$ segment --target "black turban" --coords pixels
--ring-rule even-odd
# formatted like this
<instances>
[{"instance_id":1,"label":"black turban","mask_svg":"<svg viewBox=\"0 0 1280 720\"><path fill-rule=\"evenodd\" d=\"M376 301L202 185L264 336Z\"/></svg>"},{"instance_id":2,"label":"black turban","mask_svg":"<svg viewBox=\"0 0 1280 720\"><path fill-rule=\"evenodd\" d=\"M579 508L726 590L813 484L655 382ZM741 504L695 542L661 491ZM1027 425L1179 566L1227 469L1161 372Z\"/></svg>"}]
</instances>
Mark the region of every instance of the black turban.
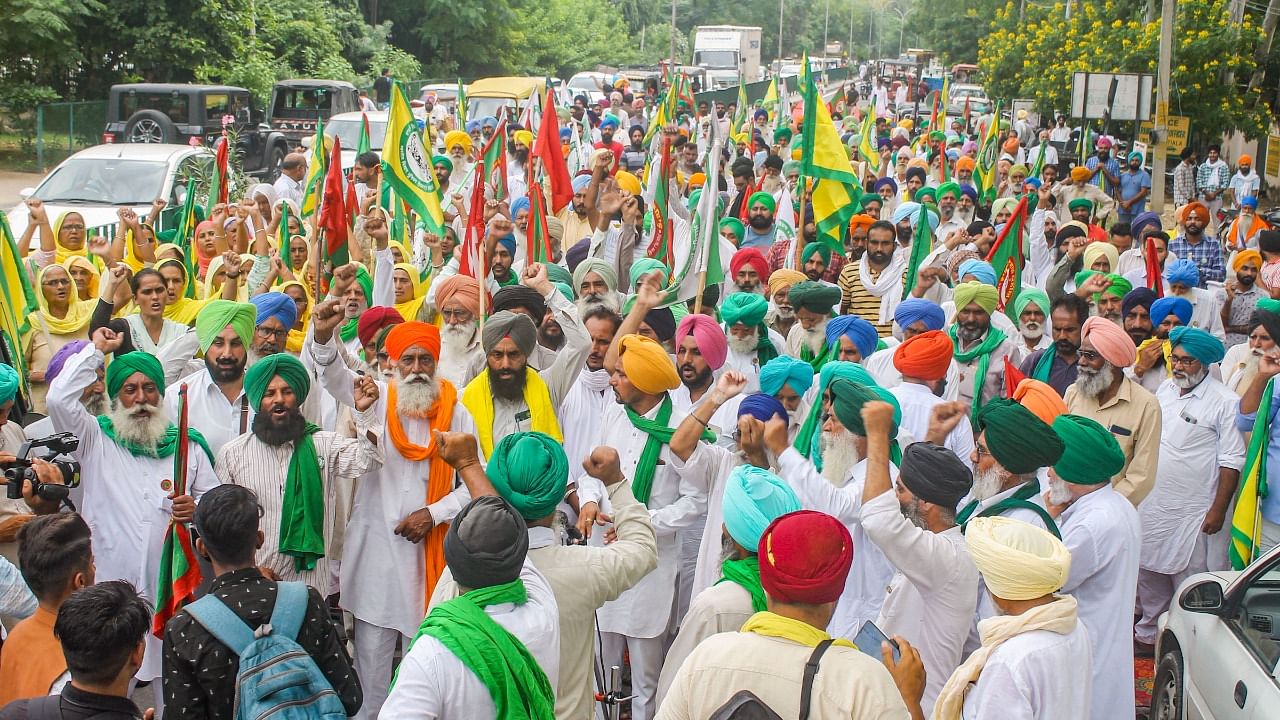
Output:
<instances>
[{"instance_id":1,"label":"black turban","mask_svg":"<svg viewBox=\"0 0 1280 720\"><path fill-rule=\"evenodd\" d=\"M444 552L446 563L458 583L469 590L505 584L519 577L528 549L527 526L522 516L505 500L496 496L481 496L471 501L451 522L444 541Z\"/></svg>"},{"instance_id":2,"label":"black turban","mask_svg":"<svg viewBox=\"0 0 1280 720\"><path fill-rule=\"evenodd\" d=\"M954 511L961 499L969 493L973 483L971 471L950 449L927 442L916 442L906 448L900 468L899 479L914 495L922 500Z\"/></svg>"},{"instance_id":3,"label":"black turban","mask_svg":"<svg viewBox=\"0 0 1280 720\"><path fill-rule=\"evenodd\" d=\"M1150 288L1144 287L1138 287L1125 294L1122 300L1122 317L1127 316L1131 310L1135 307L1141 306L1149 311L1153 302L1157 299L1155 293Z\"/></svg>"},{"instance_id":4,"label":"black turban","mask_svg":"<svg viewBox=\"0 0 1280 720\"><path fill-rule=\"evenodd\" d=\"M654 332L662 342L673 342L677 326L672 311L668 308L654 308L645 315L644 321Z\"/></svg>"},{"instance_id":5,"label":"black turban","mask_svg":"<svg viewBox=\"0 0 1280 720\"><path fill-rule=\"evenodd\" d=\"M541 325L547 309L545 300L541 294L529 287L522 285L512 285L500 289L493 297L492 313L515 308L522 308L528 310L535 325Z\"/></svg>"}]
</instances>

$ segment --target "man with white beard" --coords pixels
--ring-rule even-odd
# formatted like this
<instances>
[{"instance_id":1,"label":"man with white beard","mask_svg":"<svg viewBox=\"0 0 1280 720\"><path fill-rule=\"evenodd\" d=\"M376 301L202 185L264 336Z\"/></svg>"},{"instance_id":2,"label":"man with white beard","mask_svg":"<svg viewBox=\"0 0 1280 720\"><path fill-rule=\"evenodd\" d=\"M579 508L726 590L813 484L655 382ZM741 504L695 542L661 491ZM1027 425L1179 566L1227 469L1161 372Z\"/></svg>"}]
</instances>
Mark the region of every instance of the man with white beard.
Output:
<instances>
[{"instance_id":1,"label":"man with white beard","mask_svg":"<svg viewBox=\"0 0 1280 720\"><path fill-rule=\"evenodd\" d=\"M1123 468L1125 457L1111 431L1089 418L1067 414L1056 417L1052 427L1064 444L1063 455L1050 471L1046 507L1059 525L1062 539L1072 557L1069 579L1060 592L1076 597L1079 617L1091 634L1093 653L1092 720L1110 720L1135 713L1132 630L1141 541L1139 516L1131 503L1111 487L1110 479Z\"/></svg>"},{"instance_id":2,"label":"man with white beard","mask_svg":"<svg viewBox=\"0 0 1280 720\"><path fill-rule=\"evenodd\" d=\"M443 543L448 524L470 499L467 489L455 482L455 474L440 456L434 431L476 433L472 418L459 401L456 386L436 374L441 345L438 328L418 321L396 324L384 342L389 361L396 365L394 380L378 384L378 400L367 412L366 425L385 425L384 465L358 482L352 515L346 529L340 583L344 607L355 616L356 665L365 699L358 718L375 718L387 696L397 641L402 642L405 653L419 626L434 586L444 568ZM319 304L313 316L313 343L309 346L312 363L320 369L322 386L341 404L355 408L354 386L359 376L339 360L334 331L343 316L339 302L332 300Z\"/></svg>"},{"instance_id":3,"label":"man with white beard","mask_svg":"<svg viewBox=\"0 0 1280 720\"><path fill-rule=\"evenodd\" d=\"M779 401L789 416L788 438L794 440L809 413L809 405L805 398L814 381L814 376L809 364L786 355L780 355L767 363L761 369L759 378L760 392L770 396Z\"/></svg>"},{"instance_id":4,"label":"man with white beard","mask_svg":"<svg viewBox=\"0 0 1280 720\"><path fill-rule=\"evenodd\" d=\"M1231 525L1228 515L1244 463L1246 446L1235 426L1236 395L1208 372L1211 365L1223 359L1223 346L1220 340L1197 328L1178 327L1170 333L1172 377L1162 385L1157 395L1163 415L1158 482L1138 507L1143 536L1138 588L1142 617L1135 627L1135 646L1139 653L1154 653L1158 616L1168 609L1171 598L1182 581L1196 573L1228 569L1227 552Z\"/></svg>"},{"instance_id":5,"label":"man with white beard","mask_svg":"<svg viewBox=\"0 0 1280 720\"><path fill-rule=\"evenodd\" d=\"M249 299L256 309L256 316L254 334L249 350L249 366L258 360L285 351L287 338L297 319L297 306L293 299L281 291L273 291L255 295Z\"/></svg>"},{"instance_id":6,"label":"man with white beard","mask_svg":"<svg viewBox=\"0 0 1280 720\"><path fill-rule=\"evenodd\" d=\"M822 368L829 350L826 334L827 323L832 316L833 308L840 300L840 289L806 280L795 284L789 290L788 297L794 308L798 322L790 331L785 344L786 354L810 363L816 373Z\"/></svg>"},{"instance_id":7,"label":"man with white beard","mask_svg":"<svg viewBox=\"0 0 1280 720\"><path fill-rule=\"evenodd\" d=\"M749 380L745 392L753 392L759 388L759 375L764 365L783 354L784 339L764 323L769 303L763 296L755 293L740 292L729 295L721 304L720 315L727 331L726 336L728 351L724 364L725 369L740 372Z\"/></svg>"},{"instance_id":8,"label":"man with white beard","mask_svg":"<svg viewBox=\"0 0 1280 720\"><path fill-rule=\"evenodd\" d=\"M1047 349L1053 342L1050 334L1046 332L1045 324L1050 312L1051 302L1047 294L1038 288L1030 287L1022 287L1012 302L1013 318L1017 324L1021 340L1013 343L1010 360L1015 366L1019 366L1028 357L1038 351Z\"/></svg>"},{"instance_id":9,"label":"man with white beard","mask_svg":"<svg viewBox=\"0 0 1280 720\"><path fill-rule=\"evenodd\" d=\"M212 457L201 435L192 428L187 449L186 486L180 496L174 485L174 455L178 448L178 435L163 404L164 376L160 361L148 353L134 352L117 355L105 372L105 388L111 404L105 416L94 417L80 401L86 388L96 384L105 355L117 351L124 337L105 327L94 332L92 342L67 360L63 370L50 385L46 403L55 431L74 433L81 442L71 456L82 465L83 515L95 537L111 539L95 547L96 578L100 581L126 579L154 606L162 547L169 522L191 522L198 497L217 484ZM162 653L159 638L147 633L148 650L136 678L148 682L160 677Z\"/></svg>"},{"instance_id":10,"label":"man with white beard","mask_svg":"<svg viewBox=\"0 0 1280 720\"><path fill-rule=\"evenodd\" d=\"M165 398L166 409L170 417L177 417L180 385L186 384L190 426L200 431L215 456L226 443L249 430L256 411L248 401L243 391L243 380L257 312L253 305L229 300L217 299L205 306L197 317L195 328L200 350L204 355L204 368L182 378L170 386Z\"/></svg>"},{"instance_id":11,"label":"man with white beard","mask_svg":"<svg viewBox=\"0 0 1280 720\"><path fill-rule=\"evenodd\" d=\"M1237 395L1243 395L1257 376L1261 356L1268 354L1275 354L1276 338L1280 336L1280 320L1275 313L1266 311L1266 307L1274 307L1269 302L1264 306L1260 306L1253 311L1247 324L1246 341L1229 348L1220 366L1224 384ZM1274 329L1277 335L1271 334Z\"/></svg>"},{"instance_id":12,"label":"man with white beard","mask_svg":"<svg viewBox=\"0 0 1280 720\"><path fill-rule=\"evenodd\" d=\"M618 276L613 266L601 259L589 257L583 260L573 271L573 286L577 294L577 304L580 315L585 318L590 309L599 306L604 307L616 313L620 310L621 300L617 291Z\"/></svg>"},{"instance_id":13,"label":"man with white beard","mask_svg":"<svg viewBox=\"0 0 1280 720\"><path fill-rule=\"evenodd\" d=\"M478 283L472 278L460 275L453 275L440 281L432 286L436 289L435 302L443 321L441 328L441 355L438 367L438 376L461 388L483 370L485 360L478 329L480 303Z\"/></svg>"},{"instance_id":14,"label":"man with white beard","mask_svg":"<svg viewBox=\"0 0 1280 720\"><path fill-rule=\"evenodd\" d=\"M1162 423L1159 403L1153 395L1123 371L1135 361L1136 349L1130 335L1102 317L1089 318L1082 327L1077 381L1065 392L1064 400L1069 412L1093 419L1107 427L1115 436L1125 457L1124 467L1111 481L1114 488L1136 505L1150 492L1155 481L1159 453Z\"/></svg>"}]
</instances>

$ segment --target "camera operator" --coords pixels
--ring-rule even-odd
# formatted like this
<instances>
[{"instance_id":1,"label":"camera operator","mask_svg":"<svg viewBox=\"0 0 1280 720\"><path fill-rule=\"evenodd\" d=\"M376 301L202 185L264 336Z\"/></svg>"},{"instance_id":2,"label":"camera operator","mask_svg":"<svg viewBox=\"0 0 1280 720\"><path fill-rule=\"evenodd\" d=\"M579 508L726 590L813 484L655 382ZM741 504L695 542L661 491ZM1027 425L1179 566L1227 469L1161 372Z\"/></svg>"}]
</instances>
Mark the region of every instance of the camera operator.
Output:
<instances>
[{"instance_id":1,"label":"camera operator","mask_svg":"<svg viewBox=\"0 0 1280 720\"><path fill-rule=\"evenodd\" d=\"M100 365L97 370L97 381L87 386L81 394L80 402L91 415L105 415L108 409L104 380L104 368ZM53 356L45 373L45 384L51 384L62 371L67 360L90 343L86 340L75 340L64 345ZM25 425L26 436L30 438L42 438L52 435L56 432L51 418L45 417ZM83 486L79 485L72 488L69 494L69 500L75 508L81 508L83 497ZM72 460L71 455L61 454L57 459Z\"/></svg>"},{"instance_id":2,"label":"camera operator","mask_svg":"<svg viewBox=\"0 0 1280 720\"><path fill-rule=\"evenodd\" d=\"M13 563L17 563L17 535L21 527L38 515L57 512L59 503L46 501L32 495L30 482L24 482L21 499L11 499L0 493L0 554ZM19 386L19 376L11 366L0 363L0 468L11 464L27 438L22 428L8 416L14 405ZM61 484L60 474L48 463L39 460L33 464L40 481Z\"/></svg>"}]
</instances>

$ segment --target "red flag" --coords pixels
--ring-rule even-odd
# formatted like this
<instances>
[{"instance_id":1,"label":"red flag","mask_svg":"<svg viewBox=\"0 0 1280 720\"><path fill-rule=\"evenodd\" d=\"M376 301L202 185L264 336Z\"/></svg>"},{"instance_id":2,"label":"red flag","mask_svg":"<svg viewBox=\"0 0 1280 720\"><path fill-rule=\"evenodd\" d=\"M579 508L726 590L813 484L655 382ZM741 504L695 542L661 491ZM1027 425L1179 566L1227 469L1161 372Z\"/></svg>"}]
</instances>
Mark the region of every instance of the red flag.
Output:
<instances>
[{"instance_id":1,"label":"red flag","mask_svg":"<svg viewBox=\"0 0 1280 720\"><path fill-rule=\"evenodd\" d=\"M962 115L964 123L964 129L967 130L968 129L970 113L970 100L969 96L966 96Z\"/></svg>"},{"instance_id":2,"label":"red flag","mask_svg":"<svg viewBox=\"0 0 1280 720\"><path fill-rule=\"evenodd\" d=\"M560 144L558 120L552 93L548 91L546 97L543 116L532 150L531 156L541 160L541 165L548 178L550 185L549 199L551 214L557 213L571 202L574 194L571 177Z\"/></svg>"},{"instance_id":3,"label":"red flag","mask_svg":"<svg viewBox=\"0 0 1280 720\"><path fill-rule=\"evenodd\" d=\"M529 190L530 208L527 235L529 246L528 252L532 261L543 263L551 262L553 256L552 241L547 224L548 210L540 184L532 184Z\"/></svg>"},{"instance_id":4,"label":"red flag","mask_svg":"<svg viewBox=\"0 0 1280 720\"><path fill-rule=\"evenodd\" d=\"M753 185L749 180L742 193L745 197L739 208L739 219L745 224L749 224L750 212L749 214L750 199L751 195L758 191L763 183Z\"/></svg>"},{"instance_id":5,"label":"red flag","mask_svg":"<svg viewBox=\"0 0 1280 720\"><path fill-rule=\"evenodd\" d=\"M1004 366L1004 373L1005 391L1004 396L1007 398L1012 398L1018 384L1027 377L1010 361L1008 354L1003 358Z\"/></svg>"},{"instance_id":6,"label":"red flag","mask_svg":"<svg viewBox=\"0 0 1280 720\"><path fill-rule=\"evenodd\" d=\"M1147 278L1147 287L1153 291L1157 298L1163 297L1163 288L1162 275L1159 260L1156 253L1153 237L1148 236L1145 241L1145 266Z\"/></svg>"},{"instance_id":7,"label":"red flag","mask_svg":"<svg viewBox=\"0 0 1280 720\"><path fill-rule=\"evenodd\" d=\"M342 170L340 139L335 135L330 163L325 180L319 226L326 231L325 255L333 259L334 266L347 263L346 248L348 240L348 220L345 199L345 176Z\"/></svg>"},{"instance_id":8,"label":"red flag","mask_svg":"<svg viewBox=\"0 0 1280 720\"><path fill-rule=\"evenodd\" d=\"M459 274L475 278L485 274L480 270L483 266L481 255L485 234L484 212L485 206L485 183L477 179L472 185L472 193L463 243L456 251L459 255Z\"/></svg>"}]
</instances>

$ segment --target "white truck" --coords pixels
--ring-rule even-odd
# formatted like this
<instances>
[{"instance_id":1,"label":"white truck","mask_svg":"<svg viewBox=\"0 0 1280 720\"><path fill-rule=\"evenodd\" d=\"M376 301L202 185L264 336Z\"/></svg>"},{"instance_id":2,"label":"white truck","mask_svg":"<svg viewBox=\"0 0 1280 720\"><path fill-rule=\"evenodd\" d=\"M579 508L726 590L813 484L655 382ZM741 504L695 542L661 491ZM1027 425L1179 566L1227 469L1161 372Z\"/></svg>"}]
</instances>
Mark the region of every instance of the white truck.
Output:
<instances>
[{"instance_id":1,"label":"white truck","mask_svg":"<svg viewBox=\"0 0 1280 720\"><path fill-rule=\"evenodd\" d=\"M725 26L700 26L695 28L693 64L706 70L708 89L715 90L737 86L739 79L747 83L761 80L761 27Z\"/></svg>"}]
</instances>

